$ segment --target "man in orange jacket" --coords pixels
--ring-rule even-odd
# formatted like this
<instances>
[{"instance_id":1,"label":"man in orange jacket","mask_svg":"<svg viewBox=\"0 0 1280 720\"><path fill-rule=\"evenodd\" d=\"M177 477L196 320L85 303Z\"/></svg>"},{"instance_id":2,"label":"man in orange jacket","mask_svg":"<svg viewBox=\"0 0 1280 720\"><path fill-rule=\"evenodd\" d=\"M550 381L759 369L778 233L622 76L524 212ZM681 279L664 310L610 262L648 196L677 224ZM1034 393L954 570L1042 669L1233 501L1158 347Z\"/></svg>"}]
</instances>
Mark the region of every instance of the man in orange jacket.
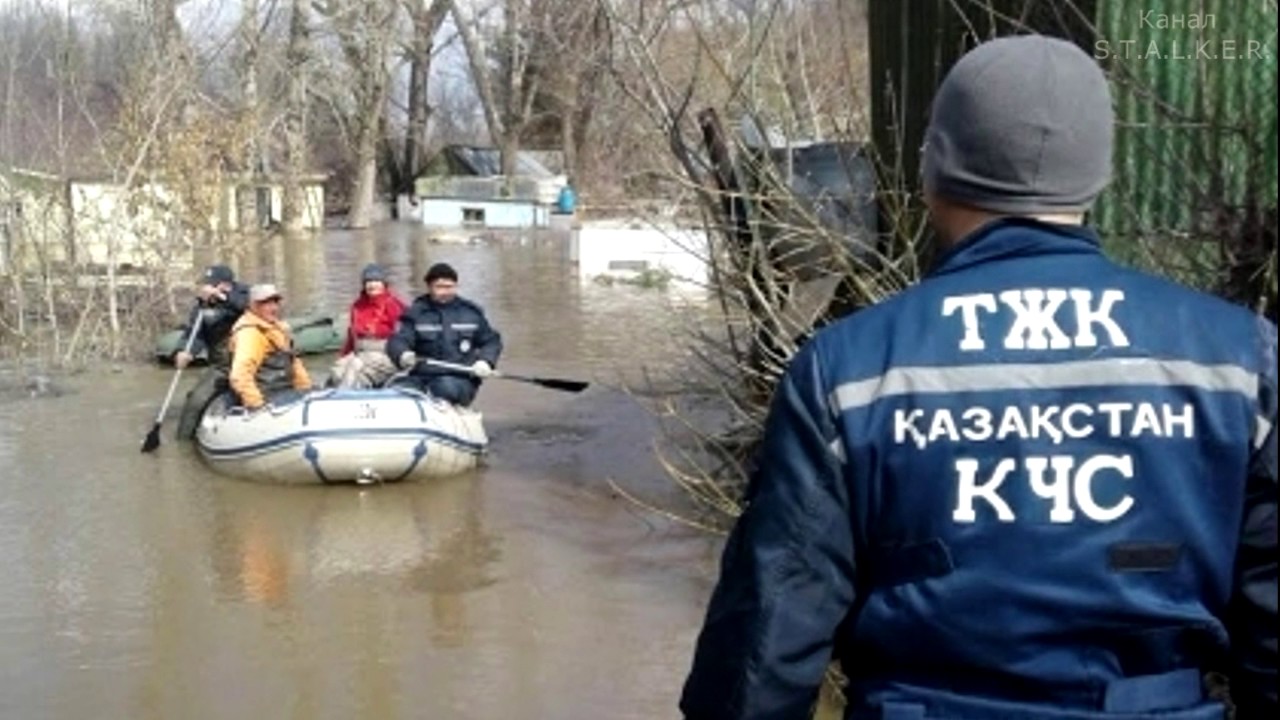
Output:
<instances>
[{"instance_id":1,"label":"man in orange jacket","mask_svg":"<svg viewBox=\"0 0 1280 720\"><path fill-rule=\"evenodd\" d=\"M287 324L280 320L281 294L273 284L254 285L249 291L249 307L236 323L230 337L232 360L229 383L239 403L247 409L254 410L264 407L269 400L281 401L295 393L289 391L304 392L310 390L312 386L307 370L292 348L292 340Z\"/></svg>"}]
</instances>

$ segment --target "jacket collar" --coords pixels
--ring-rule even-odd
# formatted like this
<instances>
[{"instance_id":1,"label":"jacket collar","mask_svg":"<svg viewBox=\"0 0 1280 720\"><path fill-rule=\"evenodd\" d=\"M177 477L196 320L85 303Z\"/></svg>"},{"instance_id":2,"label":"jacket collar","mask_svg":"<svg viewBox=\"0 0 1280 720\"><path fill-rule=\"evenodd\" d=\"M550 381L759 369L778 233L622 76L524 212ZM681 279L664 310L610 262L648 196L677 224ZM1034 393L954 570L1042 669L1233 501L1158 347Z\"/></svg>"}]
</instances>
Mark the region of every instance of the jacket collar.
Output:
<instances>
[{"instance_id":1,"label":"jacket collar","mask_svg":"<svg viewBox=\"0 0 1280 720\"><path fill-rule=\"evenodd\" d=\"M429 294L423 294L416 300L428 308L440 310L458 306L462 300L461 296L456 296L447 303L441 303L433 300Z\"/></svg>"},{"instance_id":2,"label":"jacket collar","mask_svg":"<svg viewBox=\"0 0 1280 720\"><path fill-rule=\"evenodd\" d=\"M362 305L382 306L391 304L398 301L396 298L389 289L378 295L371 295L362 290L357 298L357 302Z\"/></svg>"},{"instance_id":3,"label":"jacket collar","mask_svg":"<svg viewBox=\"0 0 1280 720\"><path fill-rule=\"evenodd\" d=\"M947 250L940 254L928 276L942 275L998 259L1021 256L1065 254L1101 254L1100 238L1092 227L1051 224L1029 218L1005 217L987 223Z\"/></svg>"},{"instance_id":4,"label":"jacket collar","mask_svg":"<svg viewBox=\"0 0 1280 720\"><path fill-rule=\"evenodd\" d=\"M285 328L282 321L272 322L255 313L252 309L248 309L241 315L236 324L237 327L255 327L265 331L269 331L274 329L283 332Z\"/></svg>"}]
</instances>

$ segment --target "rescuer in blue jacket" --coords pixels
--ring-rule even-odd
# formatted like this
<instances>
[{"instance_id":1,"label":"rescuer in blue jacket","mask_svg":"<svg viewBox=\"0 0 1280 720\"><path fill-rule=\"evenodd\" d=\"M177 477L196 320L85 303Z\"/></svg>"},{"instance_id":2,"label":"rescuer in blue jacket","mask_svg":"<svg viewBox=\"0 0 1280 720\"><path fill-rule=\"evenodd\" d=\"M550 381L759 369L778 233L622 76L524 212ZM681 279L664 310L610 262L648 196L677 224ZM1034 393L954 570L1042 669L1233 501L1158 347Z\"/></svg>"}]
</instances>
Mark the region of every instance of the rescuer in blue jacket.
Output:
<instances>
[{"instance_id":1,"label":"rescuer in blue jacket","mask_svg":"<svg viewBox=\"0 0 1280 720\"><path fill-rule=\"evenodd\" d=\"M1222 720L1224 707L1204 694L1202 675L1215 670L1228 676L1239 719L1275 717L1277 709L1277 366L1275 326L1243 308L1108 261L1082 216L1110 178L1113 117L1107 81L1094 61L1072 44L1034 35L984 43L961 59L941 84L933 104L922 171L931 220L947 250L920 285L822 330L795 355L777 389L744 509L729 538L680 706L689 720L807 719L830 659L838 659L848 677L846 717L885 720Z\"/></svg>"},{"instance_id":2,"label":"rescuer in blue jacket","mask_svg":"<svg viewBox=\"0 0 1280 720\"><path fill-rule=\"evenodd\" d=\"M417 298L401 316L396 333L387 342L387 354L402 368L410 371L407 377L396 380L393 384L411 386L454 404L467 406L472 403L484 378L492 376L503 347L500 333L492 327L479 305L457 294L458 275L455 269L446 263L435 263L424 276L429 292ZM451 369L431 364L430 359L464 367L467 370Z\"/></svg>"}]
</instances>

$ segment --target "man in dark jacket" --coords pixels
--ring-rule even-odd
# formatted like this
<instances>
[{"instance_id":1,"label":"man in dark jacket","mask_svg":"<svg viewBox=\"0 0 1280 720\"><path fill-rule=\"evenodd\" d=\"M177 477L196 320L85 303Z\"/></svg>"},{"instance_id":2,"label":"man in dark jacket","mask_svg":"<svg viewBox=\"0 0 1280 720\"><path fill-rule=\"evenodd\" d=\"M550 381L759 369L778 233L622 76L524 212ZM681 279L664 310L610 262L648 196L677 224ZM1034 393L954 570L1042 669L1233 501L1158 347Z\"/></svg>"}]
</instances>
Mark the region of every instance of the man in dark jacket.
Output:
<instances>
[{"instance_id":1,"label":"man in dark jacket","mask_svg":"<svg viewBox=\"0 0 1280 720\"><path fill-rule=\"evenodd\" d=\"M424 278L429 292L417 298L401 317L398 330L387 342L387 353L401 368L411 370L408 377L398 380L395 384L413 386L436 397L463 406L471 405L483 378L492 376L502 350L501 336L488 322L481 307L457 294L458 275L449 264L439 263L430 267ZM453 370L430 364L427 359L468 367L468 371Z\"/></svg>"},{"instance_id":2,"label":"man in dark jacket","mask_svg":"<svg viewBox=\"0 0 1280 720\"><path fill-rule=\"evenodd\" d=\"M984 43L959 61L936 92L922 173L932 222L946 248L936 268L918 286L821 330L794 357L776 391L743 512L730 535L680 706L690 720L807 719L830 659L838 659L848 677L846 718L890 719L1222 720L1225 709L1203 691L1202 677L1211 670L1227 675L1239 718L1275 717L1277 709L1277 367L1275 326L1245 309L1109 261L1082 217L1110 179L1113 116L1107 81L1092 58L1065 41L1027 35Z\"/></svg>"},{"instance_id":3,"label":"man in dark jacket","mask_svg":"<svg viewBox=\"0 0 1280 720\"><path fill-rule=\"evenodd\" d=\"M227 340L235 323L248 306L248 287L237 282L231 268L225 265L213 265L206 269L197 292L197 303L193 308L184 327L182 347L190 340L198 317L200 321L190 352L179 350L174 357L175 367L184 368L200 353L207 353L208 364L195 385L187 394L176 433L178 439L193 439L197 430L201 417L211 401L226 387L231 358L227 346Z\"/></svg>"}]
</instances>

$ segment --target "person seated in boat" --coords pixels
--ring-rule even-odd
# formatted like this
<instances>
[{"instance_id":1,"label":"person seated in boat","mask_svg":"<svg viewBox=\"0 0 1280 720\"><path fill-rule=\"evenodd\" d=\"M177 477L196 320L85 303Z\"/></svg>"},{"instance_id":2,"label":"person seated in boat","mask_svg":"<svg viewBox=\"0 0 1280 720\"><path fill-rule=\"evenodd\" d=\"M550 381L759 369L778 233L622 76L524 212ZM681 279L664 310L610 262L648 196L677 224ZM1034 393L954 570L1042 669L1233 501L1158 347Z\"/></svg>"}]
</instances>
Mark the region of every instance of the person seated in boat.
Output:
<instances>
[{"instance_id":1,"label":"person seated in boat","mask_svg":"<svg viewBox=\"0 0 1280 720\"><path fill-rule=\"evenodd\" d=\"M216 397L226 389L231 362L227 342L232 329L248 306L249 286L236 281L234 272L228 265L216 264L207 268L196 292L196 302L181 333L180 349L173 356L173 364L179 369L187 367L198 353L207 353L208 364L191 390L187 393L176 432L178 440L193 439L205 410ZM185 350L188 340L192 341L190 353Z\"/></svg>"},{"instance_id":2,"label":"person seated in boat","mask_svg":"<svg viewBox=\"0 0 1280 720\"><path fill-rule=\"evenodd\" d=\"M436 397L461 406L472 404L484 377L492 376L502 350L501 334L490 325L482 308L477 304L458 295L458 274L449 264L437 263L430 268L424 277L428 292L416 299L400 318L398 330L387 342L387 352L408 375L393 381L392 385L413 387ZM467 372L431 364L432 360L467 367Z\"/></svg>"},{"instance_id":3,"label":"person seated in boat","mask_svg":"<svg viewBox=\"0 0 1280 720\"><path fill-rule=\"evenodd\" d=\"M407 307L390 289L386 269L376 264L368 264L361 273L362 291L350 308L348 332L338 358L331 371L327 385L346 388L378 388L396 373L397 368L386 352L388 338L396 331L399 318Z\"/></svg>"},{"instance_id":4,"label":"person seated in boat","mask_svg":"<svg viewBox=\"0 0 1280 720\"><path fill-rule=\"evenodd\" d=\"M293 350L293 343L289 328L280 318L282 295L272 283L252 286L249 292L249 307L234 326L229 340L232 357L229 383L236 403L249 410L259 410L269 402L282 403L295 399L311 388L311 380L302 362Z\"/></svg>"}]
</instances>

